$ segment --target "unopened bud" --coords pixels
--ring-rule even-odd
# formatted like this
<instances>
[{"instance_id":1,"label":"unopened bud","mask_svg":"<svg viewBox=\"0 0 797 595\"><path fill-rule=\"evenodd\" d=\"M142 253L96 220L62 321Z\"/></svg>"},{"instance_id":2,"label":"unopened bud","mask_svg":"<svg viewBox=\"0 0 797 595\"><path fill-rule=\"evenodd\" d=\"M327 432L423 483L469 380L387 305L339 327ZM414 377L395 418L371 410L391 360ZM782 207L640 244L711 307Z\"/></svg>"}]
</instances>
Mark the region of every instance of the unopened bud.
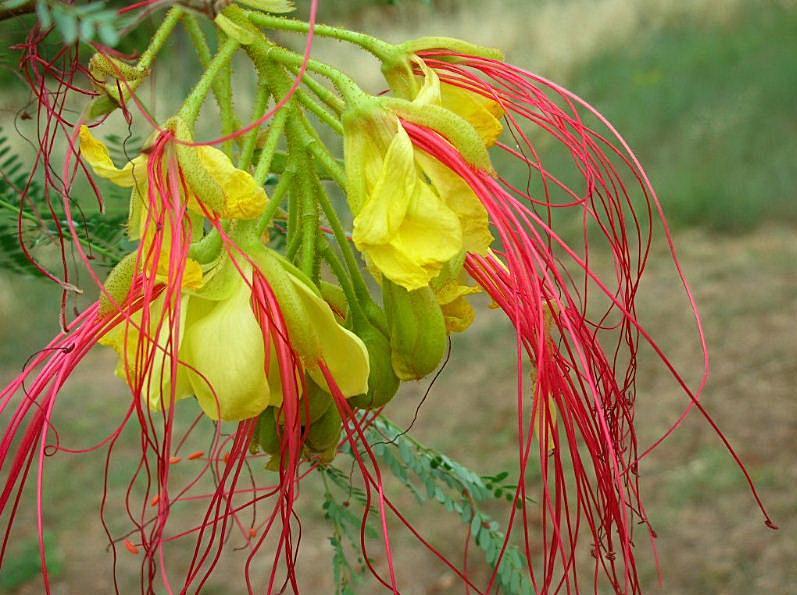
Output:
<instances>
[{"instance_id":1,"label":"unopened bud","mask_svg":"<svg viewBox=\"0 0 797 595\"><path fill-rule=\"evenodd\" d=\"M309 449L315 452L323 452L335 447L338 443L342 426L342 420L337 407L332 406L321 417L310 425L307 440L307 445Z\"/></svg>"},{"instance_id":2,"label":"unopened bud","mask_svg":"<svg viewBox=\"0 0 797 595\"><path fill-rule=\"evenodd\" d=\"M123 305L130 291L136 271L136 265L138 256L138 252L133 252L124 257L110 272L104 284L104 289L101 293L99 300L99 314L103 316L116 311Z\"/></svg>"},{"instance_id":3,"label":"unopened bud","mask_svg":"<svg viewBox=\"0 0 797 595\"><path fill-rule=\"evenodd\" d=\"M369 390L366 394L355 396L348 400L352 406L364 409L375 409L381 407L390 401L395 395L399 387L400 382L393 369L390 343L385 335L366 320L355 321L354 330L366 346L368 352L370 367L368 383Z\"/></svg>"},{"instance_id":4,"label":"unopened bud","mask_svg":"<svg viewBox=\"0 0 797 595\"><path fill-rule=\"evenodd\" d=\"M255 433L253 444L260 448L262 451L272 455L276 455L280 453L280 435L278 431L275 416L275 407L267 407L260 415L258 419L258 424Z\"/></svg>"},{"instance_id":5,"label":"unopened bud","mask_svg":"<svg viewBox=\"0 0 797 595\"><path fill-rule=\"evenodd\" d=\"M383 283L383 296L390 330L393 368L400 379L405 380L419 379L433 372L443 359L447 345L447 336L445 319L432 289L428 287L409 291L385 279Z\"/></svg>"},{"instance_id":6,"label":"unopened bud","mask_svg":"<svg viewBox=\"0 0 797 595\"><path fill-rule=\"evenodd\" d=\"M309 378L307 378L306 383L305 392L299 402L299 414L302 426L307 424L308 417L311 425L318 421L328 410L332 404L332 398L330 394L325 391Z\"/></svg>"}]
</instances>

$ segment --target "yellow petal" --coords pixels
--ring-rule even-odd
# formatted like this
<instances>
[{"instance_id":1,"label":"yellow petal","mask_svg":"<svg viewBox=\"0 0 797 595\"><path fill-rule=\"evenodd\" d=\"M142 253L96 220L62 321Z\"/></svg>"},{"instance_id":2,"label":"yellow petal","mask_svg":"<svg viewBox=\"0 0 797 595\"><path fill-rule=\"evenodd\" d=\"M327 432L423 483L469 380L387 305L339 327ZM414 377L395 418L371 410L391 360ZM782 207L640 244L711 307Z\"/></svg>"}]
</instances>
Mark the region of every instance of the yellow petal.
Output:
<instances>
[{"instance_id":1,"label":"yellow petal","mask_svg":"<svg viewBox=\"0 0 797 595\"><path fill-rule=\"evenodd\" d=\"M347 183L347 199L353 213L357 215L365 203L369 192L376 184L382 175L384 156L401 126L396 115L376 105L344 113L342 120L344 131L344 153Z\"/></svg>"},{"instance_id":2,"label":"yellow petal","mask_svg":"<svg viewBox=\"0 0 797 595\"><path fill-rule=\"evenodd\" d=\"M156 411L161 409L164 403L168 405L172 398L172 385L174 380L171 376L171 365L172 361L170 336L171 328L167 318L161 326L165 296L160 296L150 305L150 325L146 335L143 339L140 333L142 314L139 310L100 339L99 343L113 348L119 356L116 373L119 378L133 385L141 381L140 375L146 375L143 381L142 396L148 403L151 410ZM186 369L183 365L178 365L173 398L179 399L192 395L187 379ZM181 303L179 328L181 337L185 327L188 298L184 297ZM160 325L157 341L154 339Z\"/></svg>"},{"instance_id":3,"label":"yellow petal","mask_svg":"<svg viewBox=\"0 0 797 595\"><path fill-rule=\"evenodd\" d=\"M504 111L499 103L478 93L452 85L443 83L441 87L441 96L442 106L457 114L469 122L476 130L482 138L487 147L491 147L497 142L503 131L503 126L501 119L504 115Z\"/></svg>"},{"instance_id":4,"label":"yellow petal","mask_svg":"<svg viewBox=\"0 0 797 595\"><path fill-rule=\"evenodd\" d=\"M465 296L480 292L480 287L463 285L454 280L449 280L440 287L435 289L435 295L444 315L448 332L463 332L472 324L476 316L476 312L467 300Z\"/></svg>"},{"instance_id":5,"label":"yellow petal","mask_svg":"<svg viewBox=\"0 0 797 595\"><path fill-rule=\"evenodd\" d=\"M370 246L365 254L369 267L376 276L383 275L399 285L409 290L414 290L427 286L430 280L436 276L442 268L442 263L429 263L422 265L415 262L405 253L392 244L376 246Z\"/></svg>"},{"instance_id":6,"label":"yellow petal","mask_svg":"<svg viewBox=\"0 0 797 595\"><path fill-rule=\"evenodd\" d=\"M476 316L476 312L469 302L464 297L460 297L448 304L440 306L442 310L446 324L446 328L449 333L456 332L462 332L469 328L474 321Z\"/></svg>"},{"instance_id":7,"label":"yellow petal","mask_svg":"<svg viewBox=\"0 0 797 595\"><path fill-rule=\"evenodd\" d=\"M434 263L445 263L462 251L462 227L456 214L424 183L418 183L413 197L404 220L393 243L396 246L415 261L421 264Z\"/></svg>"},{"instance_id":8,"label":"yellow petal","mask_svg":"<svg viewBox=\"0 0 797 595\"><path fill-rule=\"evenodd\" d=\"M137 177L142 181L146 179L146 157L141 155L132 160L121 169L117 168L113 162L106 146L93 135L87 126L83 125L80 130L80 143L81 155L89 164L97 175L106 179L121 187L135 187Z\"/></svg>"},{"instance_id":9,"label":"yellow petal","mask_svg":"<svg viewBox=\"0 0 797 595\"><path fill-rule=\"evenodd\" d=\"M224 212L218 214L224 218L250 219L258 217L264 209L268 198L263 188L258 185L250 174L235 167L225 153L213 147L200 146L196 148L200 162L223 191L225 200ZM201 200L201 193L197 192L198 196Z\"/></svg>"},{"instance_id":10,"label":"yellow petal","mask_svg":"<svg viewBox=\"0 0 797 595\"><path fill-rule=\"evenodd\" d=\"M418 58L414 61L420 67L423 74L423 81L419 90L413 102L420 105L442 105L441 86L439 78L434 70L427 65L422 59Z\"/></svg>"},{"instance_id":11,"label":"yellow petal","mask_svg":"<svg viewBox=\"0 0 797 595\"><path fill-rule=\"evenodd\" d=\"M388 149L384 159L381 173L373 188L368 194L366 201L361 210L354 219L353 238L356 245L386 243L395 235L404 218L415 189L416 171L413 156L413 147L410 139L403 127L400 127Z\"/></svg>"},{"instance_id":12,"label":"yellow petal","mask_svg":"<svg viewBox=\"0 0 797 595\"><path fill-rule=\"evenodd\" d=\"M366 393L368 389L369 359L367 350L361 339L351 332L338 324L329 305L311 289L296 277L289 275L293 286L300 299L306 324L313 326L316 330L320 345L320 357L324 360L341 392L348 397ZM316 361L305 361L307 372L320 387L329 392L329 387Z\"/></svg>"},{"instance_id":13,"label":"yellow petal","mask_svg":"<svg viewBox=\"0 0 797 595\"><path fill-rule=\"evenodd\" d=\"M460 176L431 156L423 151L416 150L416 159L438 193L447 206L457 215L462 227L464 249L468 252L485 255L493 240L489 227L489 218L486 209L470 187Z\"/></svg>"},{"instance_id":14,"label":"yellow petal","mask_svg":"<svg viewBox=\"0 0 797 595\"><path fill-rule=\"evenodd\" d=\"M185 263L182 278L182 287L190 289L199 289L203 284L203 272L199 263L189 257ZM156 276L157 281L167 282L170 277L170 262L168 250L161 255Z\"/></svg>"},{"instance_id":15,"label":"yellow petal","mask_svg":"<svg viewBox=\"0 0 797 595\"><path fill-rule=\"evenodd\" d=\"M418 182L405 218L396 234L389 243L380 245L368 245L361 247L372 263L383 275L404 288L412 290L427 286L432 279L437 276L445 263L462 251L462 232L458 218L424 182Z\"/></svg>"},{"instance_id":16,"label":"yellow petal","mask_svg":"<svg viewBox=\"0 0 797 595\"><path fill-rule=\"evenodd\" d=\"M183 349L185 360L197 371L188 371L188 378L201 407L207 416L215 420L219 419L233 421L251 418L262 412L270 403L270 392L265 369L265 349L261 330L250 305L251 291L243 279L239 279L236 290L227 300L211 301L193 297L190 302Z\"/></svg>"}]
</instances>

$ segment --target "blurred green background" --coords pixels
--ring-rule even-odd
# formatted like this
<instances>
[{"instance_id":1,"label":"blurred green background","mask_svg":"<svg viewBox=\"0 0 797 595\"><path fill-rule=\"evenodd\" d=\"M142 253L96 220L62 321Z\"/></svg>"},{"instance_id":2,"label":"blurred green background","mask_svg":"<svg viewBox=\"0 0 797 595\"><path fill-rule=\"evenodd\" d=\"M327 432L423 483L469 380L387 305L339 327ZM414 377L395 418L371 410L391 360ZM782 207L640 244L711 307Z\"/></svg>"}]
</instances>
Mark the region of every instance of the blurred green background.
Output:
<instances>
[{"instance_id":1,"label":"blurred green background","mask_svg":"<svg viewBox=\"0 0 797 595\"><path fill-rule=\"evenodd\" d=\"M365 1L321 2L321 19L396 40L425 35L449 35L505 49L508 60L564 84L590 101L616 125L648 169L674 231L681 259L701 305L712 355L712 377L704 402L748 464L781 531L766 530L741 475L713 432L696 414L640 467L648 511L656 529L664 583L659 586L648 542L638 543L642 575L648 592L704 594L797 593L797 357L797 169L797 4L792 0L505 0L380 3ZM514 360L512 334L496 314L483 307L472 331L455 339L453 358L424 404L413 434L483 473L514 469ZM66 458L48 467L50 545L54 555L58 593L106 593L112 590L103 553L106 539L97 523L99 456L82 460ZM0 380L8 381L57 329L57 292L41 281L0 273ZM643 320L691 380L698 379L702 362L683 296L664 247L659 241L639 300ZM111 423L108 403L121 399L125 388L112 376L113 356L99 350L72 381L60 418L64 437L102 436ZM641 361L638 418L641 445L649 444L677 418L686 400L648 352ZM408 577L408 593L462 593L453 576L406 539L399 537L399 574ZM28 510L11 547L12 570L0 570L0 593L40 593L32 518ZM304 503L310 519L301 569L309 593L330 593L331 575L326 530L312 502ZM377 65L338 44L319 42L315 55L354 70L355 78L374 91L383 85ZM454 557L465 536L456 519L443 520L432 502L412 515ZM13 75L14 54L2 53L6 72L0 96L3 129L8 133L27 98ZM389 414L401 423L411 420L426 383L406 389L391 405ZM122 593L134 593L135 563L122 560ZM195 73L180 71L169 83L187 88ZM207 593L239 593L220 582ZM14 34L6 25L2 31L8 47Z\"/></svg>"}]
</instances>

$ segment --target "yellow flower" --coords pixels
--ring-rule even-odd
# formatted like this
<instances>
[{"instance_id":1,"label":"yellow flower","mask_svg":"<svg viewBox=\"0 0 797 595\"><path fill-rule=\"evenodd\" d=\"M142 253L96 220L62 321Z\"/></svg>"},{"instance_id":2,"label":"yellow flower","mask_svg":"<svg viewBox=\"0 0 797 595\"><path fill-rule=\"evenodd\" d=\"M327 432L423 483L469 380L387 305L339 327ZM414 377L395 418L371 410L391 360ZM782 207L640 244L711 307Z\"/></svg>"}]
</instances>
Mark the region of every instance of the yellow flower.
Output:
<instances>
[{"instance_id":1,"label":"yellow flower","mask_svg":"<svg viewBox=\"0 0 797 595\"><path fill-rule=\"evenodd\" d=\"M168 313L164 313L164 296L159 297L151 304L149 328L142 338L141 329L142 313L137 312L106 335L100 343L114 348L120 357L116 374L133 386L143 383L141 394L152 410L158 410L175 400L194 395L206 416L214 420L237 421L257 416L268 407L282 405L283 383L273 347L268 355L262 331L252 306L252 268L243 267L240 273L226 256L222 256L211 271L206 274L204 285L195 290L187 289L180 303L179 346L175 347L176 338L172 336ZM272 258L263 273L277 295L288 329L288 340L310 378L325 391L329 388L319 366L320 359L325 362L342 393L348 398L368 391L369 359L365 345L355 334L339 325L330 307L316 291ZM174 359L178 361L175 379L171 367ZM158 331L161 318L165 321Z\"/></svg>"},{"instance_id":2,"label":"yellow flower","mask_svg":"<svg viewBox=\"0 0 797 595\"><path fill-rule=\"evenodd\" d=\"M176 148L179 163L188 185L186 200L187 207L197 215L204 215L203 206L214 215L223 218L249 219L258 217L265 207L267 200L265 192L248 172L236 168L225 154L216 148L204 146L191 146L178 141ZM81 155L98 175L119 186L133 189L130 209L129 232L132 239L140 239L146 220L148 207L145 199L148 189L148 156L144 154L138 156L121 168L115 166L105 145L95 137L86 126L82 126L80 132ZM194 227L201 232L201 224Z\"/></svg>"},{"instance_id":3,"label":"yellow flower","mask_svg":"<svg viewBox=\"0 0 797 595\"><path fill-rule=\"evenodd\" d=\"M352 237L356 246L382 275L409 290L425 287L439 272L444 264L463 249L462 225L457 215L426 180L415 159L415 151L408 135L394 114L378 108L373 113L353 112L344 117L345 160L349 183L348 198L355 216Z\"/></svg>"},{"instance_id":4,"label":"yellow flower","mask_svg":"<svg viewBox=\"0 0 797 595\"><path fill-rule=\"evenodd\" d=\"M415 154L416 162L446 205L450 209L455 213L460 222L462 230L464 251L482 255L486 255L493 238L489 225L489 217L485 208L470 186L458 175L439 161L424 151L416 149Z\"/></svg>"},{"instance_id":5,"label":"yellow flower","mask_svg":"<svg viewBox=\"0 0 797 595\"><path fill-rule=\"evenodd\" d=\"M183 366L177 365L176 380L172 374L172 360L179 358L178 354L173 353L173 343L170 339L171 331L169 316L164 311L165 293L151 303L149 309L149 324L143 337L141 332L143 315L141 311L136 312L101 338L99 343L113 348L119 357L115 374L134 388L139 387L142 398L147 402L150 409L156 411L162 409L165 404L167 409L171 402L192 395ZM180 318L178 327L181 336L185 327L187 297L183 297L180 306Z\"/></svg>"},{"instance_id":6,"label":"yellow flower","mask_svg":"<svg viewBox=\"0 0 797 595\"><path fill-rule=\"evenodd\" d=\"M293 349L300 358L304 368L313 381L327 392L331 392L319 365L320 360L324 362L344 396L350 397L367 392L370 367L368 352L362 340L355 334L339 324L332 310L316 288L307 280L300 278L300 273L270 251L260 249L252 252L255 262L275 293L288 328L289 340Z\"/></svg>"},{"instance_id":7,"label":"yellow flower","mask_svg":"<svg viewBox=\"0 0 797 595\"><path fill-rule=\"evenodd\" d=\"M481 292L481 287L468 285L465 279L467 276L462 269L465 254L461 254L459 258L452 260L438 277L434 279L431 285L438 303L440 305L448 332L464 332L475 320L476 312L466 298L466 296Z\"/></svg>"},{"instance_id":8,"label":"yellow flower","mask_svg":"<svg viewBox=\"0 0 797 595\"><path fill-rule=\"evenodd\" d=\"M413 61L420 67L423 76L420 88L416 96L412 98L413 102L419 105L438 105L451 111L469 122L479 134L488 148L494 145L503 132L503 125L501 121L505 113L500 103L477 92L451 84L441 82L436 72L431 68L420 58L416 56Z\"/></svg>"},{"instance_id":9,"label":"yellow flower","mask_svg":"<svg viewBox=\"0 0 797 595\"><path fill-rule=\"evenodd\" d=\"M255 417L271 404L271 393L266 375L266 355L261 328L254 315L251 305L251 289L243 278L234 279L230 295L221 300L207 300L198 295L190 297L184 335L181 347L181 353L187 365L186 372L191 388L205 414L213 420L221 419L234 421Z\"/></svg>"}]
</instances>

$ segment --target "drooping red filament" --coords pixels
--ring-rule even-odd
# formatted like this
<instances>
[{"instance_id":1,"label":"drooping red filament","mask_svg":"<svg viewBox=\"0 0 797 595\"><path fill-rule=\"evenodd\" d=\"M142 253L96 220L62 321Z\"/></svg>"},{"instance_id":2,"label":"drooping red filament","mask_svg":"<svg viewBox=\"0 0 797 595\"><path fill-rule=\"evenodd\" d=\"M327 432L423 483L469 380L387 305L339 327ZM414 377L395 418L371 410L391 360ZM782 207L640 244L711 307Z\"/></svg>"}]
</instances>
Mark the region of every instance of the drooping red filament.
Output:
<instances>
[{"instance_id":1,"label":"drooping red filament","mask_svg":"<svg viewBox=\"0 0 797 595\"><path fill-rule=\"evenodd\" d=\"M595 591L606 581L616 592L638 592L640 588L634 553L634 524L645 524L652 541L655 537L639 495L638 450L634 420L637 356L641 339L649 343L690 399L687 409L672 429L678 426L693 405L700 408L741 466L741 462L698 401L708 376L708 357L702 325L692 293L680 267L661 206L645 172L623 139L597 111L575 95L538 76L499 61L434 50L419 54L443 81L500 103L514 145L499 144L500 151L528 171L526 188L471 167L448 141L429 129L407 122L402 123L418 149L425 151L462 177L483 203L498 234L498 244L492 256L469 255L465 267L513 323L517 333L519 484L515 500L520 506L529 577L539 593L579 590L576 568L581 533L588 531L595 564ZM635 300L651 246L654 212L659 219L697 324L697 335L704 354L705 372L697 388L690 387L637 318ZM537 145L552 141L567 155L578 182L566 182L547 169ZM554 223L564 210L581 223L581 233L573 240L554 231ZM531 481L537 485L539 536L529 532L534 517L526 501ZM526 470L534 451L539 462L539 477L531 477ZM604 136L585 123L590 116L609 131ZM633 186L642 197L641 211L635 201ZM510 528L516 518L512 508Z\"/></svg>"}]
</instances>

